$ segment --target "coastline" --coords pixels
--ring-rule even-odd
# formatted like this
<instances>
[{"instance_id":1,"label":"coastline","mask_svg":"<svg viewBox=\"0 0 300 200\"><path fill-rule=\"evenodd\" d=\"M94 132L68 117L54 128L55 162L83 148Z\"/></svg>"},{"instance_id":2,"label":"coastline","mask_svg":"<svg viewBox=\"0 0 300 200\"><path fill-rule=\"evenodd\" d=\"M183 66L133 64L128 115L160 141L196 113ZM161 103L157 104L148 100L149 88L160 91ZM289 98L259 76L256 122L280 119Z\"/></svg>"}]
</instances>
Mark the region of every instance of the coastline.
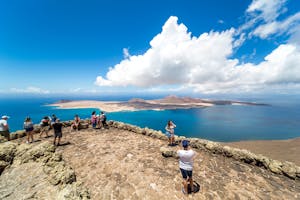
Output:
<instances>
[{"instance_id":1,"label":"coastline","mask_svg":"<svg viewBox=\"0 0 300 200\"><path fill-rule=\"evenodd\" d=\"M142 101L144 102L138 101L140 102L134 101L125 102L117 101L106 101L84 100L80 100L78 101L73 101L49 104L48 106L55 106L60 108L61 109L66 109L89 108L96 108L102 111L107 112L133 111L146 110L151 110L160 111L168 109L172 110L173 109L187 109L194 108L209 107L214 105L210 103L180 103L156 102L152 100Z\"/></svg>"}]
</instances>

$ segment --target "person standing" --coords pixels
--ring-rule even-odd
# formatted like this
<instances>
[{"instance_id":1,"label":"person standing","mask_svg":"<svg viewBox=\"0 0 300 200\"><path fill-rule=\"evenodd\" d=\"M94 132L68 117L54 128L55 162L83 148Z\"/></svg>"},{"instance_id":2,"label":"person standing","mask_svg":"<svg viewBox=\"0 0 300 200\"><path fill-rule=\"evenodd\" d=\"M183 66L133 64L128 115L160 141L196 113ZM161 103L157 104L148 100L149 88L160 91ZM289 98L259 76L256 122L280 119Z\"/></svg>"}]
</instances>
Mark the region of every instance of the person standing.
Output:
<instances>
[{"instance_id":1,"label":"person standing","mask_svg":"<svg viewBox=\"0 0 300 200\"><path fill-rule=\"evenodd\" d=\"M174 130L176 126L171 120L169 120L165 128L166 132L167 130L167 134L169 141L169 145L172 146L175 144Z\"/></svg>"},{"instance_id":2,"label":"person standing","mask_svg":"<svg viewBox=\"0 0 300 200\"><path fill-rule=\"evenodd\" d=\"M26 132L27 138L27 139L26 143L32 143L34 141L33 138L33 134L34 126L32 121L30 117L27 117L24 122L24 125L23 126ZM30 141L31 138L31 142Z\"/></svg>"},{"instance_id":3,"label":"person standing","mask_svg":"<svg viewBox=\"0 0 300 200\"><path fill-rule=\"evenodd\" d=\"M188 182L192 191L194 191L193 184L193 179L192 175L193 171L193 160L195 156L195 152L191 149L189 149L189 142L188 140L184 140L183 139L182 144L183 149L177 151L177 154L179 158L179 166L183 179L183 183L182 181L183 186L182 191L184 194L188 194Z\"/></svg>"},{"instance_id":4,"label":"person standing","mask_svg":"<svg viewBox=\"0 0 300 200\"><path fill-rule=\"evenodd\" d=\"M62 130L63 124L59 121L61 120L57 118L55 123L51 126L53 126L54 134L54 138L53 145L56 145L56 138L58 138L57 146L61 145L60 144L60 141L62 137Z\"/></svg>"},{"instance_id":5,"label":"person standing","mask_svg":"<svg viewBox=\"0 0 300 200\"><path fill-rule=\"evenodd\" d=\"M0 124L0 135L4 136L8 141L10 141L10 137L9 126L7 121L10 117L5 115L1 117Z\"/></svg>"},{"instance_id":6,"label":"person standing","mask_svg":"<svg viewBox=\"0 0 300 200\"><path fill-rule=\"evenodd\" d=\"M107 123L106 122L107 119L105 113L103 112L102 111L100 117L101 129L103 127L104 128L108 127Z\"/></svg>"},{"instance_id":7,"label":"person standing","mask_svg":"<svg viewBox=\"0 0 300 200\"><path fill-rule=\"evenodd\" d=\"M95 130L97 124L97 120L96 111L93 111L91 116L91 120L92 126Z\"/></svg>"},{"instance_id":8,"label":"person standing","mask_svg":"<svg viewBox=\"0 0 300 200\"><path fill-rule=\"evenodd\" d=\"M50 121L48 116L46 116L41 120L40 125L41 129L40 134L40 136L41 138L44 132L46 135L46 137L48 137L49 125Z\"/></svg>"}]
</instances>

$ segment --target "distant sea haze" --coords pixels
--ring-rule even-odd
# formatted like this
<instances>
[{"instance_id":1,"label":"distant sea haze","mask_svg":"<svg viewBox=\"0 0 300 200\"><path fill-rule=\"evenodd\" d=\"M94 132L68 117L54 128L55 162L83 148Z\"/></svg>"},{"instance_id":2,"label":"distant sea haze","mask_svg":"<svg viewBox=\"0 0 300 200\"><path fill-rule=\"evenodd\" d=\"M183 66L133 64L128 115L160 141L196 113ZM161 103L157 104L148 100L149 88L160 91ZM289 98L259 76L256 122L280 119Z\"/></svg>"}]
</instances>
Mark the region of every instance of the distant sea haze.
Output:
<instances>
[{"instance_id":1,"label":"distant sea haze","mask_svg":"<svg viewBox=\"0 0 300 200\"><path fill-rule=\"evenodd\" d=\"M115 120L143 127L147 127L165 132L164 128L168 120L174 121L177 126L174 134L189 137L197 137L210 140L224 142L247 140L268 140L287 139L300 137L300 107L299 103L290 101L270 101L261 103L271 104L271 106L224 105L193 109L182 109L158 111L147 110L141 111L107 113L108 120ZM22 99L18 98L0 99L0 115L10 115L9 123L11 132L22 129L23 124L25 117L30 116L35 124L39 123L42 117L54 114L62 120L69 120L73 119L75 114L79 114L82 119L89 118L93 110L100 112L100 110L91 108L85 109L60 109L53 107L45 106L64 98L26 98ZM124 100L124 96L118 99Z\"/></svg>"}]
</instances>

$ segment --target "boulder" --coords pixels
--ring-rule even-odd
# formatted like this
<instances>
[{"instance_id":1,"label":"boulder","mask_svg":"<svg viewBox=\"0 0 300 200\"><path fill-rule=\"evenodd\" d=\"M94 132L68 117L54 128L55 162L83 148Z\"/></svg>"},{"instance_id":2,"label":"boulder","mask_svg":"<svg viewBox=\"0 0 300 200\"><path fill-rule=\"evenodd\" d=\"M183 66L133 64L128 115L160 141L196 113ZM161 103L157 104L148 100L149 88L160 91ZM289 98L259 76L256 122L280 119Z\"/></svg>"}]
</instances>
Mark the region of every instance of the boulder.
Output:
<instances>
[{"instance_id":1,"label":"boulder","mask_svg":"<svg viewBox=\"0 0 300 200\"><path fill-rule=\"evenodd\" d=\"M283 174L284 174L290 178L295 179L296 177L297 170L297 166L293 163L289 162L285 161L287 162L282 163L282 170Z\"/></svg>"},{"instance_id":2,"label":"boulder","mask_svg":"<svg viewBox=\"0 0 300 200\"><path fill-rule=\"evenodd\" d=\"M0 146L0 160L10 163L13 161L15 154L17 145L15 143L9 142L4 142L6 143L1 143Z\"/></svg>"},{"instance_id":3,"label":"boulder","mask_svg":"<svg viewBox=\"0 0 300 200\"><path fill-rule=\"evenodd\" d=\"M40 133L41 129L40 125L36 125L38 124L34 125L34 132L36 133Z\"/></svg>"},{"instance_id":4,"label":"boulder","mask_svg":"<svg viewBox=\"0 0 300 200\"><path fill-rule=\"evenodd\" d=\"M79 128L80 129L87 129L89 126L89 124L87 123L80 123Z\"/></svg>"},{"instance_id":5,"label":"boulder","mask_svg":"<svg viewBox=\"0 0 300 200\"><path fill-rule=\"evenodd\" d=\"M0 143L0 173L1 175L5 168L11 164L14 158L16 150L16 144L15 144L11 142Z\"/></svg>"},{"instance_id":6,"label":"boulder","mask_svg":"<svg viewBox=\"0 0 300 200\"><path fill-rule=\"evenodd\" d=\"M167 157L172 157L176 158L177 156L177 152L171 148L163 147L162 148L161 146L160 151L162 154L162 156Z\"/></svg>"},{"instance_id":7,"label":"boulder","mask_svg":"<svg viewBox=\"0 0 300 200\"><path fill-rule=\"evenodd\" d=\"M270 163L268 167L271 172L278 174L282 174L282 163L280 161L274 160L270 160Z\"/></svg>"},{"instance_id":8,"label":"boulder","mask_svg":"<svg viewBox=\"0 0 300 200\"><path fill-rule=\"evenodd\" d=\"M44 142L40 144L35 146L34 146L24 153L19 152L17 153L21 155L19 158L20 163L26 163L30 161L35 161L41 159L45 162L50 158L55 151L55 146L51 144L48 142ZM27 147L22 147L22 145L27 145L22 143L18 149L23 149Z\"/></svg>"},{"instance_id":9,"label":"boulder","mask_svg":"<svg viewBox=\"0 0 300 200\"><path fill-rule=\"evenodd\" d=\"M13 132L13 133L10 134L10 139L13 140L18 139L18 135L17 134ZM6 139L6 138L5 137L5 139Z\"/></svg>"},{"instance_id":10,"label":"boulder","mask_svg":"<svg viewBox=\"0 0 300 200\"><path fill-rule=\"evenodd\" d=\"M7 140L4 136L0 135L0 143L6 142Z\"/></svg>"},{"instance_id":11,"label":"boulder","mask_svg":"<svg viewBox=\"0 0 300 200\"><path fill-rule=\"evenodd\" d=\"M15 132L18 136L18 138L22 138L22 137L26 136L26 134L25 130L19 130Z\"/></svg>"}]
</instances>

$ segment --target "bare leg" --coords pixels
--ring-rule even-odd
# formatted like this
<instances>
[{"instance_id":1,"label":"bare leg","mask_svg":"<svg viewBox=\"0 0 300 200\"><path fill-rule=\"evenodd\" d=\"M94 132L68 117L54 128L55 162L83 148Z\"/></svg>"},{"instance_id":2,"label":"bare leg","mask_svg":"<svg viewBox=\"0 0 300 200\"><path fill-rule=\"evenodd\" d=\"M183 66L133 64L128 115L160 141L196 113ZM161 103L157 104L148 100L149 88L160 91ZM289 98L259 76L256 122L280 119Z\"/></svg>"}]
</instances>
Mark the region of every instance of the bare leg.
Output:
<instances>
[{"instance_id":1,"label":"bare leg","mask_svg":"<svg viewBox=\"0 0 300 200\"><path fill-rule=\"evenodd\" d=\"M194 191L193 184L193 179L191 178L189 178L189 181L192 193Z\"/></svg>"},{"instance_id":2,"label":"bare leg","mask_svg":"<svg viewBox=\"0 0 300 200\"><path fill-rule=\"evenodd\" d=\"M185 194L188 194L188 188L187 181L185 180L183 180L182 185L183 183L183 187Z\"/></svg>"},{"instance_id":3,"label":"bare leg","mask_svg":"<svg viewBox=\"0 0 300 200\"><path fill-rule=\"evenodd\" d=\"M174 144L175 142L174 134L171 138L171 143Z\"/></svg>"},{"instance_id":4,"label":"bare leg","mask_svg":"<svg viewBox=\"0 0 300 200\"><path fill-rule=\"evenodd\" d=\"M56 137L54 137L53 145L57 144L56 143Z\"/></svg>"},{"instance_id":5,"label":"bare leg","mask_svg":"<svg viewBox=\"0 0 300 200\"><path fill-rule=\"evenodd\" d=\"M29 143L30 135L31 132L26 132L27 136L27 143Z\"/></svg>"},{"instance_id":6,"label":"bare leg","mask_svg":"<svg viewBox=\"0 0 300 200\"><path fill-rule=\"evenodd\" d=\"M31 142L34 142L33 135L33 131L31 131L30 134Z\"/></svg>"},{"instance_id":7,"label":"bare leg","mask_svg":"<svg viewBox=\"0 0 300 200\"><path fill-rule=\"evenodd\" d=\"M60 143L61 137L58 137L58 144L56 145L60 145Z\"/></svg>"}]
</instances>

